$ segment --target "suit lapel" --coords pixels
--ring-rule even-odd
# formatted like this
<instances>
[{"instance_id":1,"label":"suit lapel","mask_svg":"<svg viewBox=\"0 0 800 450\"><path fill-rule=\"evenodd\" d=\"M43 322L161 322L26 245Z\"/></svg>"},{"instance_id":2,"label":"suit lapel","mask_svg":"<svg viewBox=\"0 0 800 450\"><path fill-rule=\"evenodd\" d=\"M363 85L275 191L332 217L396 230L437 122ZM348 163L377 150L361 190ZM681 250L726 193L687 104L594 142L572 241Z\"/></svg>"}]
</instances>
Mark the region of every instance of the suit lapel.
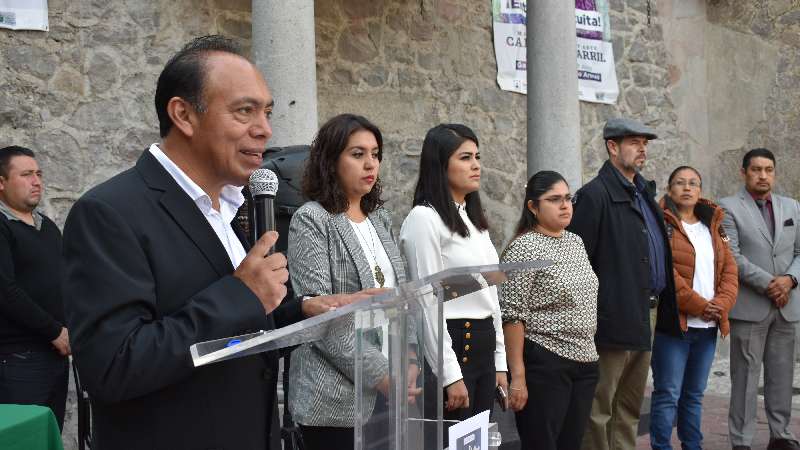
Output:
<instances>
[{"instance_id":1,"label":"suit lapel","mask_svg":"<svg viewBox=\"0 0 800 450\"><path fill-rule=\"evenodd\" d=\"M772 247L774 242L769 232L767 226L755 201L745 188L740 189L740 199L742 202L744 209L749 213L751 218L762 235ZM775 205L773 201L773 210L776 210ZM776 230L777 228L777 222L776 224Z\"/></svg>"},{"instance_id":2,"label":"suit lapel","mask_svg":"<svg viewBox=\"0 0 800 450\"><path fill-rule=\"evenodd\" d=\"M231 226L235 234L239 240L246 252L250 252L249 251L252 247L246 235L242 229L237 217L234 217L233 221L231 222Z\"/></svg>"},{"instance_id":3,"label":"suit lapel","mask_svg":"<svg viewBox=\"0 0 800 450\"><path fill-rule=\"evenodd\" d=\"M360 284L362 289L376 287L375 279L372 273L372 269L369 265L363 250L345 214L341 213L333 217L333 222L338 232L343 243L355 265L357 271Z\"/></svg>"},{"instance_id":4,"label":"suit lapel","mask_svg":"<svg viewBox=\"0 0 800 450\"><path fill-rule=\"evenodd\" d=\"M776 246L779 241L780 243L780 237L783 230L784 212L783 208L784 204L783 199L779 196L772 194L772 202L774 218L774 234L773 245Z\"/></svg>"},{"instance_id":5,"label":"suit lapel","mask_svg":"<svg viewBox=\"0 0 800 450\"><path fill-rule=\"evenodd\" d=\"M219 275L223 276L231 273L233 269L230 259L222 244L211 226L195 203L180 187L149 151L145 151L137 163L136 168L151 189L163 192L159 202L167 213L177 224L198 248Z\"/></svg>"},{"instance_id":6,"label":"suit lapel","mask_svg":"<svg viewBox=\"0 0 800 450\"><path fill-rule=\"evenodd\" d=\"M369 216L384 249L391 263L396 279L396 284L400 284L405 281L404 270L404 264L398 248L391 236L390 231L386 229L378 214L374 212L369 215Z\"/></svg>"}]
</instances>

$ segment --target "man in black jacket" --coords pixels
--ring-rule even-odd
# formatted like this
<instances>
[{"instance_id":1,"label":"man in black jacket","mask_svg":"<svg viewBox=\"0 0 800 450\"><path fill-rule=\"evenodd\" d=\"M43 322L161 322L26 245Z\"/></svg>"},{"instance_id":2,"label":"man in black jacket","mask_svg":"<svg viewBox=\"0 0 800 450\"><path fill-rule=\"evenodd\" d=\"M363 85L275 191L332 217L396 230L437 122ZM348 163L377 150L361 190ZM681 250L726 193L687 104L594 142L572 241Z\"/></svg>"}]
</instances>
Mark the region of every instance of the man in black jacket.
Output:
<instances>
[{"instance_id":1,"label":"man in black jacket","mask_svg":"<svg viewBox=\"0 0 800 450\"><path fill-rule=\"evenodd\" d=\"M569 229L583 238L590 261L600 281L598 297L598 327L595 339L599 355L599 378L589 422L583 444L583 450L634 449L639 418L649 366L653 327L671 334L680 334L679 322L672 273L672 258L662 212L655 201L655 183L644 178L639 172L646 160L648 141L657 138L653 130L631 119L617 118L608 121L604 128L604 137L609 158L600 169L598 176L578 190L574 199L574 216Z\"/></svg>"},{"instance_id":2,"label":"man in black jacket","mask_svg":"<svg viewBox=\"0 0 800 450\"><path fill-rule=\"evenodd\" d=\"M266 449L275 398L277 359L273 351L195 368L188 349L192 344L281 326L342 303L346 298L317 298L280 304L288 275L283 254L267 255L278 234L269 231L251 249L234 218L243 201L241 188L260 164L272 131L269 120L273 105L272 96L261 74L234 42L220 36L207 36L193 40L169 60L159 78L154 99L163 141L145 150L136 165L87 192L71 209L64 231L65 278L64 301L77 368L93 402L93 449L163 450L184 449Z\"/></svg>"},{"instance_id":3,"label":"man in black jacket","mask_svg":"<svg viewBox=\"0 0 800 450\"><path fill-rule=\"evenodd\" d=\"M57 226L37 209L43 193L42 173L31 150L23 147L11 146L0 150L0 403L35 404L50 407L62 428L64 418L68 378L68 356L70 352L67 329L65 324L60 284L62 268L61 259L61 234Z\"/></svg>"}]
</instances>

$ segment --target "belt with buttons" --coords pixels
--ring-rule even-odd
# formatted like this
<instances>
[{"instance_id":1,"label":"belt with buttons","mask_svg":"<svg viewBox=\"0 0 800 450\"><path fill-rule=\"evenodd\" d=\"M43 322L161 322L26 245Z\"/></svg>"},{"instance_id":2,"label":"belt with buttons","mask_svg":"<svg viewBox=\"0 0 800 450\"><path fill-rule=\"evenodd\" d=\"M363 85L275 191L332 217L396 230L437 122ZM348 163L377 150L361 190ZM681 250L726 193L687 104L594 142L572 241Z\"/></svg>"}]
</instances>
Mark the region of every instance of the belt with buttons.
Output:
<instances>
[{"instance_id":1,"label":"belt with buttons","mask_svg":"<svg viewBox=\"0 0 800 450\"><path fill-rule=\"evenodd\" d=\"M468 353L472 347L470 341L472 338L472 331L477 330L494 330L494 325L492 317L490 317L483 319L447 319L447 327L450 329L459 329L463 331L464 345L463 349L464 353L460 361L465 364L469 362L469 355Z\"/></svg>"},{"instance_id":2,"label":"belt with buttons","mask_svg":"<svg viewBox=\"0 0 800 450\"><path fill-rule=\"evenodd\" d=\"M466 353L470 350L470 345L468 342L471 338L471 333L472 332L469 331L465 332L464 337L465 341L467 341L464 346L464 351L465 353L462 359L462 363L467 363L469 359ZM468 321L464 323L464 327L469 330L470 329L472 325L470 321Z\"/></svg>"}]
</instances>

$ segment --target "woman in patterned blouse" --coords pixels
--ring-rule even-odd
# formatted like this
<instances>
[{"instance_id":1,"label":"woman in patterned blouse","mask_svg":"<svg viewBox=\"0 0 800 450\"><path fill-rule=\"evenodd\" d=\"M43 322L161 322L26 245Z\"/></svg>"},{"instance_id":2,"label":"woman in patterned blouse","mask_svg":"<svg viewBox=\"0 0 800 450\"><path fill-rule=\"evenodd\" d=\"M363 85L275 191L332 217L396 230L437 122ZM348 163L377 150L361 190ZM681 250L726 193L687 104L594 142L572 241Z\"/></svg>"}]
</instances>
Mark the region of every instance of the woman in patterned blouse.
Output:
<instances>
[{"instance_id":1,"label":"woman in patterned blouse","mask_svg":"<svg viewBox=\"0 0 800 450\"><path fill-rule=\"evenodd\" d=\"M593 338L596 329L598 280L590 264L581 238L565 229L572 219L572 207L569 187L560 173L549 171L541 171L532 176L527 184L525 202L515 237L501 257L501 263L540 259L554 261L552 266L506 282L501 287L500 301L509 371L511 377L509 405L516 413L516 421L522 448L570 450L579 448L590 413L592 400L598 377L597 354Z\"/></svg>"}]
</instances>

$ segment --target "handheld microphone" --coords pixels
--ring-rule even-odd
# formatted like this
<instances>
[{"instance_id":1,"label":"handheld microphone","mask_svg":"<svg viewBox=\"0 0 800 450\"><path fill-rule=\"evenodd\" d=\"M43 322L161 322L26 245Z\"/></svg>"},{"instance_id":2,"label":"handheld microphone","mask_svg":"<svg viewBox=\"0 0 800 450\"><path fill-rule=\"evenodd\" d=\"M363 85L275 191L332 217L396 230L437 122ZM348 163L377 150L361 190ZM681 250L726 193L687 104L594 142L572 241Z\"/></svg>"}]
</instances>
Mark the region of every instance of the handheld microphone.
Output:
<instances>
[{"instance_id":1,"label":"handheld microphone","mask_svg":"<svg viewBox=\"0 0 800 450\"><path fill-rule=\"evenodd\" d=\"M250 224L251 228L255 233L255 240L259 239L265 232L276 230L274 203L275 196L277 192L279 183L276 175L272 170L261 168L254 171L249 179L249 189L251 193L253 201L253 223ZM269 249L268 254L272 254L274 251L274 246Z\"/></svg>"}]
</instances>

